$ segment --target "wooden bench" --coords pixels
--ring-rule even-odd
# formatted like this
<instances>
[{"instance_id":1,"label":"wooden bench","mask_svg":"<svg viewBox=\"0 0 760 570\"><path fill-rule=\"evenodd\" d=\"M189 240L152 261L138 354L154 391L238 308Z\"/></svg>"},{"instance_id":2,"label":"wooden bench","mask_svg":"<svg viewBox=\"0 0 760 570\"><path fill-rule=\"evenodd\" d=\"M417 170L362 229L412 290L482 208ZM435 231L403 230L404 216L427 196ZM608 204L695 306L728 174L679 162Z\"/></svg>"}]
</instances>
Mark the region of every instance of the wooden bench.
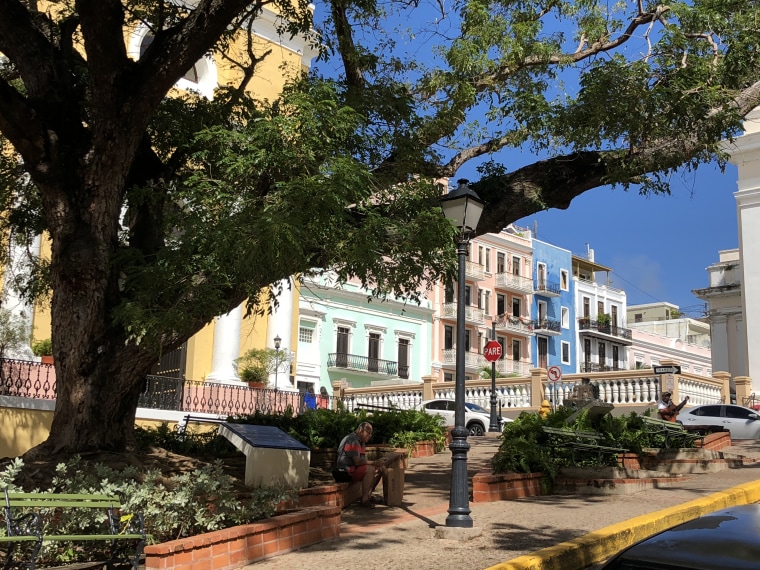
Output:
<instances>
[{"instance_id":1,"label":"wooden bench","mask_svg":"<svg viewBox=\"0 0 760 570\"><path fill-rule=\"evenodd\" d=\"M643 422L647 433L664 436L665 448L676 447L683 447L696 443L694 442L701 440L703 445L705 435L686 430L681 424L647 416L640 416Z\"/></svg>"},{"instance_id":2,"label":"wooden bench","mask_svg":"<svg viewBox=\"0 0 760 570\"><path fill-rule=\"evenodd\" d=\"M133 568L137 570L147 538L144 529L144 521L140 514L121 514L120 498L103 494L72 494L17 492L5 490L5 508L6 536L0 536L0 544L7 544L6 569L14 564L13 559L16 547L28 542L30 552L26 561L21 564L30 569L34 569L44 541L69 542L102 541L111 543L109 564L113 562L121 545L126 547L128 541L134 542ZM102 528L90 533L84 532L77 534L60 534L55 532L55 519L62 511L71 509L100 509L105 515Z\"/></svg>"},{"instance_id":3,"label":"wooden bench","mask_svg":"<svg viewBox=\"0 0 760 570\"><path fill-rule=\"evenodd\" d=\"M563 429L559 428L543 427L543 431L549 436L549 446L554 455L559 455L564 451L569 452L569 457L572 464L577 466L581 456L590 456L596 465L603 465L605 456L615 456L617 461L617 454L628 452L626 449L603 445L603 436L595 432Z\"/></svg>"}]
</instances>

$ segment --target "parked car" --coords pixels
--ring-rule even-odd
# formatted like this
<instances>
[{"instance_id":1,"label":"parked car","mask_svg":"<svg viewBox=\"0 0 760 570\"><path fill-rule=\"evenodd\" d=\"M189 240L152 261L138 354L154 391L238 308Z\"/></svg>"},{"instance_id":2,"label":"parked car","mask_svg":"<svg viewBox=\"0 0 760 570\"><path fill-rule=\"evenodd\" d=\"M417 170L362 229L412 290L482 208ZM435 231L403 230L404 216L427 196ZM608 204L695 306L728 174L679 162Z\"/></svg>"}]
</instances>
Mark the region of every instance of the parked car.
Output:
<instances>
[{"instance_id":1,"label":"parked car","mask_svg":"<svg viewBox=\"0 0 760 570\"><path fill-rule=\"evenodd\" d=\"M683 410L678 416L678 421L686 428L693 428L697 426L713 426L722 427L730 431L732 439L760 439L760 415L754 410L742 406L726 404L717 404L698 406Z\"/></svg>"},{"instance_id":2,"label":"parked car","mask_svg":"<svg viewBox=\"0 0 760 570\"><path fill-rule=\"evenodd\" d=\"M617 554L603 566L601 570L651 570L656 569L679 570L734 570L757 569L760 564L760 505L752 504L723 509L676 526L637 543Z\"/></svg>"},{"instance_id":3,"label":"parked car","mask_svg":"<svg viewBox=\"0 0 760 570\"><path fill-rule=\"evenodd\" d=\"M478 405L470 402L465 402L465 425L469 431L469 435L474 436L482 436L488 429L490 425L490 411L485 409ZM451 399L435 399L421 402L417 409L433 415L438 415L444 418L446 426L455 426L455 400ZM498 416L499 426L503 430L504 424L513 420Z\"/></svg>"}]
</instances>

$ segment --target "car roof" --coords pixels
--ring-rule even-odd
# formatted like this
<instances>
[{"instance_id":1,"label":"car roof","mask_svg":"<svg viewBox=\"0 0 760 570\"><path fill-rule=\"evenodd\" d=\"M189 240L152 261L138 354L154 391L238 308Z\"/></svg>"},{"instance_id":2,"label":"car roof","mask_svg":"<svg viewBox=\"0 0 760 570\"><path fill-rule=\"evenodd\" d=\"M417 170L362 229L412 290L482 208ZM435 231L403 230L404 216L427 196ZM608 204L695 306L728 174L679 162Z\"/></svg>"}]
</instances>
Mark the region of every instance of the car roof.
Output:
<instances>
[{"instance_id":1,"label":"car roof","mask_svg":"<svg viewBox=\"0 0 760 570\"><path fill-rule=\"evenodd\" d=\"M733 570L756 569L760 558L760 505L752 504L723 509L671 528L629 547L604 566L603 570L646 568L691 569L698 568L702 570Z\"/></svg>"}]
</instances>

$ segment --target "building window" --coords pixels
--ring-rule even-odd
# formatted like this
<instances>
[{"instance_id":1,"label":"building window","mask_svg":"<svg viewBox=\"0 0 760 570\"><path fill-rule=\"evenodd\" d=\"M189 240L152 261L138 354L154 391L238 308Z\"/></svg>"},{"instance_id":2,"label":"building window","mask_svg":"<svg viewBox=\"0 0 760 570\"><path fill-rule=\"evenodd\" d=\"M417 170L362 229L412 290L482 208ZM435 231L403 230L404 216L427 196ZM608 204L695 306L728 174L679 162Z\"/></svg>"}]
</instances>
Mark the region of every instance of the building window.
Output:
<instances>
[{"instance_id":1,"label":"building window","mask_svg":"<svg viewBox=\"0 0 760 570\"><path fill-rule=\"evenodd\" d=\"M618 325L618 310L617 306L611 306L610 309L610 314L611 316L610 321L612 325L613 326L617 327Z\"/></svg>"},{"instance_id":2,"label":"building window","mask_svg":"<svg viewBox=\"0 0 760 570\"><path fill-rule=\"evenodd\" d=\"M410 372L410 343L409 339L403 338L398 338L398 352L397 356L398 372L399 377L403 379L408 379Z\"/></svg>"},{"instance_id":3,"label":"building window","mask_svg":"<svg viewBox=\"0 0 760 570\"><path fill-rule=\"evenodd\" d=\"M497 252L497 273L506 273L506 257L504 253L499 252L498 254Z\"/></svg>"},{"instance_id":4,"label":"building window","mask_svg":"<svg viewBox=\"0 0 760 570\"><path fill-rule=\"evenodd\" d=\"M522 298L514 296L516 297L512 297L512 316L515 317L520 317L521 315L521 299Z\"/></svg>"},{"instance_id":5,"label":"building window","mask_svg":"<svg viewBox=\"0 0 760 570\"><path fill-rule=\"evenodd\" d=\"M466 352L470 352L471 348L471 332L468 328L465 331L465 346L464 348Z\"/></svg>"},{"instance_id":6,"label":"building window","mask_svg":"<svg viewBox=\"0 0 760 570\"><path fill-rule=\"evenodd\" d=\"M453 382L454 380L454 374L450 372L444 372L443 378L444 382Z\"/></svg>"},{"instance_id":7,"label":"building window","mask_svg":"<svg viewBox=\"0 0 760 570\"><path fill-rule=\"evenodd\" d=\"M484 307L485 315L487 316L491 315L490 308L490 291L486 290L484 292L483 290L484 298Z\"/></svg>"},{"instance_id":8,"label":"building window","mask_svg":"<svg viewBox=\"0 0 760 570\"><path fill-rule=\"evenodd\" d=\"M496 315L503 315L506 311L506 296L502 294L497 294L497 306Z\"/></svg>"},{"instance_id":9,"label":"building window","mask_svg":"<svg viewBox=\"0 0 760 570\"><path fill-rule=\"evenodd\" d=\"M605 313L604 308L604 302L602 301L598 301L597 304L597 318L601 315Z\"/></svg>"},{"instance_id":10,"label":"building window","mask_svg":"<svg viewBox=\"0 0 760 570\"><path fill-rule=\"evenodd\" d=\"M465 300L464 303L465 307L467 307L471 305L471 299L472 289L470 285L466 285L464 291Z\"/></svg>"},{"instance_id":11,"label":"building window","mask_svg":"<svg viewBox=\"0 0 760 570\"><path fill-rule=\"evenodd\" d=\"M637 323L643 322L643 314L641 313L636 313L634 316L634 322Z\"/></svg>"},{"instance_id":12,"label":"building window","mask_svg":"<svg viewBox=\"0 0 760 570\"><path fill-rule=\"evenodd\" d=\"M491 269L491 265L490 261L491 255L491 249L486 247L485 252L485 272L490 273Z\"/></svg>"},{"instance_id":13,"label":"building window","mask_svg":"<svg viewBox=\"0 0 760 570\"><path fill-rule=\"evenodd\" d=\"M561 341L561 362L564 364L570 364L570 343L565 341Z\"/></svg>"},{"instance_id":14,"label":"building window","mask_svg":"<svg viewBox=\"0 0 760 570\"><path fill-rule=\"evenodd\" d=\"M446 283L445 292L445 303L452 303L456 300L454 298L455 296L455 290L453 282Z\"/></svg>"},{"instance_id":15,"label":"building window","mask_svg":"<svg viewBox=\"0 0 760 570\"><path fill-rule=\"evenodd\" d=\"M477 335L477 352L481 354L483 353L483 350L482 350L487 339L484 339L483 334L480 330L478 330Z\"/></svg>"},{"instance_id":16,"label":"building window","mask_svg":"<svg viewBox=\"0 0 760 570\"><path fill-rule=\"evenodd\" d=\"M606 344L602 342L598 342L598 351L599 363L600 367L606 366ZM604 370L604 368L601 369Z\"/></svg>"},{"instance_id":17,"label":"building window","mask_svg":"<svg viewBox=\"0 0 760 570\"><path fill-rule=\"evenodd\" d=\"M537 263L537 274L538 290L543 291L546 289L547 274L546 265L543 263Z\"/></svg>"},{"instance_id":18,"label":"building window","mask_svg":"<svg viewBox=\"0 0 760 570\"><path fill-rule=\"evenodd\" d=\"M619 348L617 345L613 345L612 350L612 364L613 370L619 370Z\"/></svg>"},{"instance_id":19,"label":"building window","mask_svg":"<svg viewBox=\"0 0 760 570\"><path fill-rule=\"evenodd\" d=\"M454 335L454 331L452 326L446 325L444 328L444 349L449 350L453 348L454 342L453 343Z\"/></svg>"},{"instance_id":20,"label":"building window","mask_svg":"<svg viewBox=\"0 0 760 570\"><path fill-rule=\"evenodd\" d=\"M368 369L372 372L378 372L380 355L381 335L377 333L370 333L368 341Z\"/></svg>"},{"instance_id":21,"label":"building window","mask_svg":"<svg viewBox=\"0 0 760 570\"><path fill-rule=\"evenodd\" d=\"M521 358L521 344L519 340L515 339L513 339L512 344L512 359L515 361L519 361Z\"/></svg>"},{"instance_id":22,"label":"building window","mask_svg":"<svg viewBox=\"0 0 760 570\"><path fill-rule=\"evenodd\" d=\"M566 307L561 307L561 327L564 328L569 328L570 324L569 313L569 309Z\"/></svg>"},{"instance_id":23,"label":"building window","mask_svg":"<svg viewBox=\"0 0 760 570\"><path fill-rule=\"evenodd\" d=\"M586 318L590 318L590 299L587 297L583 297L583 317Z\"/></svg>"},{"instance_id":24,"label":"building window","mask_svg":"<svg viewBox=\"0 0 760 570\"><path fill-rule=\"evenodd\" d=\"M512 274L516 276L520 276L521 275L520 266L521 260L519 257L513 256L512 259Z\"/></svg>"},{"instance_id":25,"label":"building window","mask_svg":"<svg viewBox=\"0 0 760 570\"><path fill-rule=\"evenodd\" d=\"M343 368L347 367L349 348L350 331L348 327L338 327L336 339L336 365Z\"/></svg>"},{"instance_id":26,"label":"building window","mask_svg":"<svg viewBox=\"0 0 760 570\"><path fill-rule=\"evenodd\" d=\"M314 330L310 328L303 327L299 327L299 333L298 338L299 342L311 344L313 340L313 334Z\"/></svg>"},{"instance_id":27,"label":"building window","mask_svg":"<svg viewBox=\"0 0 760 570\"><path fill-rule=\"evenodd\" d=\"M561 289L565 291L569 291L569 274L567 270L563 269L561 270L560 271L560 281Z\"/></svg>"},{"instance_id":28,"label":"building window","mask_svg":"<svg viewBox=\"0 0 760 570\"><path fill-rule=\"evenodd\" d=\"M541 322L545 321L547 317L547 303L543 301L539 301L537 305L538 309L538 320Z\"/></svg>"},{"instance_id":29,"label":"building window","mask_svg":"<svg viewBox=\"0 0 760 570\"><path fill-rule=\"evenodd\" d=\"M478 246L478 263L481 267L485 265L485 248L482 246Z\"/></svg>"}]
</instances>

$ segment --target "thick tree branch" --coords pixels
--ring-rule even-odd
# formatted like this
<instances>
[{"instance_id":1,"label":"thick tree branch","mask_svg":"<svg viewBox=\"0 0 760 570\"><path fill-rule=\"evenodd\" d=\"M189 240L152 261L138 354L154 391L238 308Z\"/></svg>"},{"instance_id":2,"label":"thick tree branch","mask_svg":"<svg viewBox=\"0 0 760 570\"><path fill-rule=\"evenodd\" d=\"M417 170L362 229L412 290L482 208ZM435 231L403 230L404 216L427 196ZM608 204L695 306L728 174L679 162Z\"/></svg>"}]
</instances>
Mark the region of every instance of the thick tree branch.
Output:
<instances>
[{"instance_id":1,"label":"thick tree branch","mask_svg":"<svg viewBox=\"0 0 760 570\"><path fill-rule=\"evenodd\" d=\"M355 46L352 34L352 28L347 15L347 8L343 0L333 0L330 2L331 12L335 28L336 37L338 41L338 48L344 67L347 83L354 87L363 87L365 83L361 67L360 68L358 53Z\"/></svg>"}]
</instances>

